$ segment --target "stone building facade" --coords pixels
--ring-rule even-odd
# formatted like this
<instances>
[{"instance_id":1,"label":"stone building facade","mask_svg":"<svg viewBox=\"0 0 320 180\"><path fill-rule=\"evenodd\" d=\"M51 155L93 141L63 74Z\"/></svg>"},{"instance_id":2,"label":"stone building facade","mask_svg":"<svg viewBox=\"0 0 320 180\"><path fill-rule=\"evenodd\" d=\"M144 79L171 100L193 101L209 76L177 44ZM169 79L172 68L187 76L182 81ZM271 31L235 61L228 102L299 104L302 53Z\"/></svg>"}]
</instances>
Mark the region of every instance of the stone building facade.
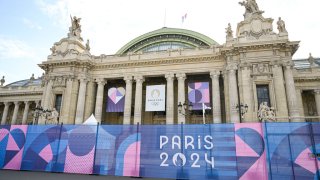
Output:
<instances>
[{"instance_id":1,"label":"stone building facade","mask_svg":"<svg viewBox=\"0 0 320 180\"><path fill-rule=\"evenodd\" d=\"M211 110L207 110L205 118L206 123L258 122L258 113L260 102L266 102L268 106L273 107L276 121L281 122L298 122L312 120L317 122L320 114L320 60L311 56L306 59L293 60L292 57L299 48L299 41L290 41L284 22L280 17L277 22L278 32L273 30L273 19L264 17L263 12L255 5L250 4L251 0L241 3L245 8L244 20L238 23L235 36L230 23L226 29L226 41L221 45L205 35L189 30L170 28L165 27L145 34L136 38L125 45L115 55L104 55L96 56L91 54L89 42L84 43L81 34L81 28L78 18L74 17L67 37L54 44L51 49L52 53L47 60L38 65L45 71L43 76L37 79L33 77L4 86L4 78L0 90L0 110L1 124L20 124L35 123L33 109L39 105L46 109L57 109L59 113L59 123L70 124L80 124L92 114L103 124L175 124L179 123L194 124L202 123L203 117L202 112L194 111L179 112L178 104L188 103L187 92L187 82L208 81L210 88ZM166 110L162 112L145 112L145 105L146 85L166 84ZM108 87L125 87L125 95L124 112L106 112L106 101ZM241 116L241 110L237 107L241 104L247 104L247 112ZM38 123L44 124L46 118L40 117Z\"/></svg>"}]
</instances>

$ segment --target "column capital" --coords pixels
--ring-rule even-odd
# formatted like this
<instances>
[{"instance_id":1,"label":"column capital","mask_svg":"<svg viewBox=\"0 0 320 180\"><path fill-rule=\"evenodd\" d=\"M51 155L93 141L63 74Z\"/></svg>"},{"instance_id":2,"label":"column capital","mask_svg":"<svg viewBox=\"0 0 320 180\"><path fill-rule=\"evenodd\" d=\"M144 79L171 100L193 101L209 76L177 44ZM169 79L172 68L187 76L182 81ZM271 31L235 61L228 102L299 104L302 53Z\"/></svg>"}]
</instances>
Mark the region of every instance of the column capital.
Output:
<instances>
[{"instance_id":1,"label":"column capital","mask_svg":"<svg viewBox=\"0 0 320 180\"><path fill-rule=\"evenodd\" d=\"M132 75L128 75L124 76L123 80L124 78L124 81L128 82L132 82L133 78Z\"/></svg>"},{"instance_id":2,"label":"column capital","mask_svg":"<svg viewBox=\"0 0 320 180\"><path fill-rule=\"evenodd\" d=\"M21 104L21 102L20 101L16 101L14 102L15 106L17 106Z\"/></svg>"},{"instance_id":3,"label":"column capital","mask_svg":"<svg viewBox=\"0 0 320 180\"><path fill-rule=\"evenodd\" d=\"M165 74L165 79L166 77L167 81L172 81L174 78L174 74L172 73L167 73L169 74Z\"/></svg>"},{"instance_id":4,"label":"column capital","mask_svg":"<svg viewBox=\"0 0 320 180\"><path fill-rule=\"evenodd\" d=\"M89 81L89 79L84 77L80 77L77 79L81 82L79 83L88 83Z\"/></svg>"},{"instance_id":5,"label":"column capital","mask_svg":"<svg viewBox=\"0 0 320 180\"><path fill-rule=\"evenodd\" d=\"M215 71L210 71L210 76L211 78L215 78L219 77L220 73L220 71L218 70L213 70Z\"/></svg>"},{"instance_id":6,"label":"column capital","mask_svg":"<svg viewBox=\"0 0 320 180\"><path fill-rule=\"evenodd\" d=\"M283 66L287 69L293 69L294 65L294 63L290 61L286 61L288 62L283 62Z\"/></svg>"},{"instance_id":7,"label":"column capital","mask_svg":"<svg viewBox=\"0 0 320 180\"><path fill-rule=\"evenodd\" d=\"M145 79L144 78L142 75L136 75L135 77L134 75L134 79L137 83L140 82L140 83L144 82Z\"/></svg>"},{"instance_id":8,"label":"column capital","mask_svg":"<svg viewBox=\"0 0 320 180\"><path fill-rule=\"evenodd\" d=\"M107 84L107 81L103 78L97 78L99 79L95 79L95 83L96 81L99 86L100 84L103 85Z\"/></svg>"},{"instance_id":9,"label":"column capital","mask_svg":"<svg viewBox=\"0 0 320 180\"><path fill-rule=\"evenodd\" d=\"M73 81L75 78L76 77L71 75L66 77L67 81Z\"/></svg>"},{"instance_id":10,"label":"column capital","mask_svg":"<svg viewBox=\"0 0 320 180\"><path fill-rule=\"evenodd\" d=\"M24 101L25 106L26 105L30 105L32 103L29 101Z\"/></svg>"},{"instance_id":11,"label":"column capital","mask_svg":"<svg viewBox=\"0 0 320 180\"><path fill-rule=\"evenodd\" d=\"M177 73L176 76L178 79L179 80L185 80L186 78L186 74L184 73Z\"/></svg>"},{"instance_id":12,"label":"column capital","mask_svg":"<svg viewBox=\"0 0 320 180\"><path fill-rule=\"evenodd\" d=\"M238 68L237 64L230 64L228 66L227 64L226 70L228 71L232 71L230 72L237 70Z\"/></svg>"},{"instance_id":13,"label":"column capital","mask_svg":"<svg viewBox=\"0 0 320 180\"><path fill-rule=\"evenodd\" d=\"M8 106L13 102L6 101L2 103L6 106Z\"/></svg>"}]
</instances>

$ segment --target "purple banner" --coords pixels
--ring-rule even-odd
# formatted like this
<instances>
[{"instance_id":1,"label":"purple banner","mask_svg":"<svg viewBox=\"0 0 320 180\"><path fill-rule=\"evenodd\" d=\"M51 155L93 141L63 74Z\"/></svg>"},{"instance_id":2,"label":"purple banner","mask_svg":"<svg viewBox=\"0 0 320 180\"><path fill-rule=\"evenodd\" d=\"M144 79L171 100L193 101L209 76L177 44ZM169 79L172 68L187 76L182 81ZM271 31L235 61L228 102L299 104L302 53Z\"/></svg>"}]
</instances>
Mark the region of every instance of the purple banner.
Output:
<instances>
[{"instance_id":1,"label":"purple banner","mask_svg":"<svg viewBox=\"0 0 320 180\"><path fill-rule=\"evenodd\" d=\"M124 87L112 87L108 89L107 103L107 107L106 112L124 112L125 95L125 91Z\"/></svg>"},{"instance_id":2,"label":"purple banner","mask_svg":"<svg viewBox=\"0 0 320 180\"><path fill-rule=\"evenodd\" d=\"M194 82L188 84L188 98L189 102L191 102L193 106L193 110L202 110L203 106L202 105L203 102L207 107L210 107L210 98L209 87L209 83L207 82Z\"/></svg>"}]
</instances>

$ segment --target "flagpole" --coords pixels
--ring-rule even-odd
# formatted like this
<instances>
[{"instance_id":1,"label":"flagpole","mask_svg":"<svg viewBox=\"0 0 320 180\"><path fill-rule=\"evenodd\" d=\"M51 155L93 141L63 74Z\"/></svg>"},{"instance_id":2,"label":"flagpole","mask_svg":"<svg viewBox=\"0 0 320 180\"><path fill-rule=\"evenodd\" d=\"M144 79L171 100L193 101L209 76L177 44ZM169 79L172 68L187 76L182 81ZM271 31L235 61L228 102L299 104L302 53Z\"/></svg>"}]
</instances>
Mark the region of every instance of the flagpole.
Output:
<instances>
[{"instance_id":1,"label":"flagpole","mask_svg":"<svg viewBox=\"0 0 320 180\"><path fill-rule=\"evenodd\" d=\"M166 8L165 8L164 21L164 27L166 27Z\"/></svg>"},{"instance_id":2,"label":"flagpole","mask_svg":"<svg viewBox=\"0 0 320 180\"><path fill-rule=\"evenodd\" d=\"M203 124L205 124L205 107L204 103L202 103L202 107L203 115Z\"/></svg>"}]
</instances>

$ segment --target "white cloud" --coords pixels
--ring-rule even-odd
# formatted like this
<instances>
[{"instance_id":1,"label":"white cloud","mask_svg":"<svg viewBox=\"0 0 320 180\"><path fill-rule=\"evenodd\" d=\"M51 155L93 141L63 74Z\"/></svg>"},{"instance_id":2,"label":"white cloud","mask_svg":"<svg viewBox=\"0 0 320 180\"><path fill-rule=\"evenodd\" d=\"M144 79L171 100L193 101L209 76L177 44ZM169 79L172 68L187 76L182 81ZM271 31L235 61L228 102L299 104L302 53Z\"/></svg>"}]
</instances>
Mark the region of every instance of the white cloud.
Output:
<instances>
[{"instance_id":1,"label":"white cloud","mask_svg":"<svg viewBox=\"0 0 320 180\"><path fill-rule=\"evenodd\" d=\"M34 58L35 56L34 50L26 43L22 41L14 39L10 39L0 36L0 58L2 59L6 59L25 58Z\"/></svg>"},{"instance_id":2,"label":"white cloud","mask_svg":"<svg viewBox=\"0 0 320 180\"><path fill-rule=\"evenodd\" d=\"M38 24L34 22L29 19L25 18L22 19L22 20L24 24L28 27L32 29L42 30L43 29L42 26L41 26Z\"/></svg>"},{"instance_id":3,"label":"white cloud","mask_svg":"<svg viewBox=\"0 0 320 180\"><path fill-rule=\"evenodd\" d=\"M201 0L197 1L191 0L163 0L159 1L141 0L109 0L105 1L99 0L59 0L51 2L44 0L36 0L38 6L47 15L52 18L53 23L67 30L70 25L70 15L74 16L81 17L82 35L84 39L90 39L91 44L91 52L96 55L103 54L113 54L129 41L138 36L153 30L159 29L164 26L164 11L167 9L165 26L169 27L190 29L207 35L222 45L225 41L225 28L230 21L234 32L238 23L243 20L244 8L239 5L237 0L228 1L216 0ZM265 1L261 0L257 0L261 10L265 10L264 17L268 18L272 18L276 20L280 16L285 20L290 40L301 40L300 47L294 58L306 58L309 52L313 52L314 56L320 57L318 49L317 42L320 38L319 32L320 30L319 20L314 14L319 6L319 0L309 0L307 2L300 0L271 0ZM188 16L184 24L181 23L181 16L188 12ZM276 27L273 28L276 32Z\"/></svg>"}]
</instances>

